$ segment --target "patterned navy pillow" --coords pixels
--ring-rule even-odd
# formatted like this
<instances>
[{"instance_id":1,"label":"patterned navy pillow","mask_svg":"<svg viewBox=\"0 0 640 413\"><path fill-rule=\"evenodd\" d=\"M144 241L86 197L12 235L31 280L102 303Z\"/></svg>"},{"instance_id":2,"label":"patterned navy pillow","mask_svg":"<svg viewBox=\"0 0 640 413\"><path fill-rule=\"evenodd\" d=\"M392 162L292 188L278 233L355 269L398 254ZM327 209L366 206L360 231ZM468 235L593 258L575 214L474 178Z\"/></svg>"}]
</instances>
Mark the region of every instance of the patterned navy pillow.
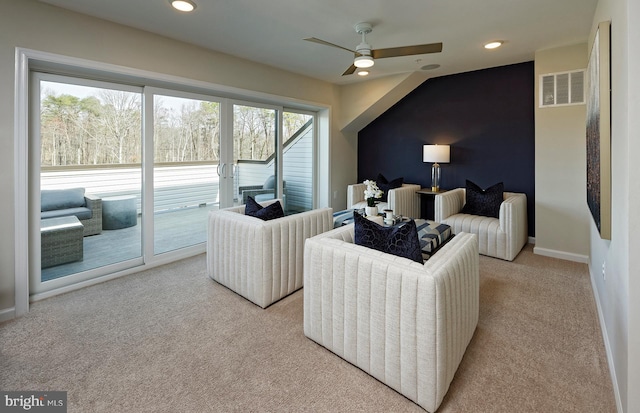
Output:
<instances>
[{"instance_id":1,"label":"patterned navy pillow","mask_svg":"<svg viewBox=\"0 0 640 413\"><path fill-rule=\"evenodd\" d=\"M502 182L493 185L484 190L474 183L466 179L466 202L461 212L465 214L478 215L499 218L500 206L504 199L504 186Z\"/></svg>"},{"instance_id":2,"label":"patterned navy pillow","mask_svg":"<svg viewBox=\"0 0 640 413\"><path fill-rule=\"evenodd\" d=\"M246 203L245 208L245 214L254 217L259 218L265 221L284 217L283 209L279 201L277 201L263 208L259 203L257 203L253 197L249 196Z\"/></svg>"},{"instance_id":3,"label":"patterned navy pillow","mask_svg":"<svg viewBox=\"0 0 640 413\"><path fill-rule=\"evenodd\" d=\"M364 217L358 213L354 211L354 240L355 244L360 245L380 251L402 257L408 258L421 264L424 263L416 226L415 221L411 220L408 222L388 227L382 226Z\"/></svg>"}]
</instances>

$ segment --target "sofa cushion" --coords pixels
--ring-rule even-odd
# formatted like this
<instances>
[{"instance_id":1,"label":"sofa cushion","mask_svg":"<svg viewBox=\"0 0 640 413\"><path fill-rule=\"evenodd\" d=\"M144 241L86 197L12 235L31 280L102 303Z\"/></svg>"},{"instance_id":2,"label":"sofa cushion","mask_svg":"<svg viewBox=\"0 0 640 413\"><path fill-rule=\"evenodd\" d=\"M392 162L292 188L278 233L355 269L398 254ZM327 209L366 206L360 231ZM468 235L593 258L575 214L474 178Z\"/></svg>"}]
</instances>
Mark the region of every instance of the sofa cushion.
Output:
<instances>
[{"instance_id":1,"label":"sofa cushion","mask_svg":"<svg viewBox=\"0 0 640 413\"><path fill-rule=\"evenodd\" d=\"M71 208L55 210L43 211L41 213L41 219L54 218L58 217L71 216L76 216L80 220L86 220L92 218L92 212L89 208L85 207L79 207L75 208Z\"/></svg>"},{"instance_id":2,"label":"sofa cushion","mask_svg":"<svg viewBox=\"0 0 640 413\"><path fill-rule=\"evenodd\" d=\"M466 180L466 192L465 194L466 202L462 209L462 213L467 214L484 216L498 218L499 216L500 206L504 199L504 186L502 182L493 185L485 189L484 190L474 183L472 181Z\"/></svg>"},{"instance_id":3,"label":"sofa cushion","mask_svg":"<svg viewBox=\"0 0 640 413\"><path fill-rule=\"evenodd\" d=\"M41 190L41 211L47 211L72 208L81 207L85 207L85 200L84 198L85 188L73 188L71 189L47 190Z\"/></svg>"},{"instance_id":4,"label":"sofa cushion","mask_svg":"<svg viewBox=\"0 0 640 413\"><path fill-rule=\"evenodd\" d=\"M383 202L387 202L388 192L389 190L397 188L402 187L404 178L402 177L397 178L390 181L383 175L379 173L377 177L376 182L379 188L383 193L381 200Z\"/></svg>"},{"instance_id":5,"label":"sofa cushion","mask_svg":"<svg viewBox=\"0 0 640 413\"><path fill-rule=\"evenodd\" d=\"M415 222L412 220L392 226L386 227L378 224L362 216L358 213L354 211L354 243L363 246L394 255L410 259L421 264L423 263L422 253Z\"/></svg>"},{"instance_id":6,"label":"sofa cushion","mask_svg":"<svg viewBox=\"0 0 640 413\"><path fill-rule=\"evenodd\" d=\"M279 200L263 208L259 203L258 204L252 196L247 197L247 202L245 206L245 214L254 217L259 218L265 221L284 217L284 212Z\"/></svg>"},{"instance_id":7,"label":"sofa cushion","mask_svg":"<svg viewBox=\"0 0 640 413\"><path fill-rule=\"evenodd\" d=\"M265 189L275 189L276 182L275 175L270 175L264 183L262 188Z\"/></svg>"}]
</instances>

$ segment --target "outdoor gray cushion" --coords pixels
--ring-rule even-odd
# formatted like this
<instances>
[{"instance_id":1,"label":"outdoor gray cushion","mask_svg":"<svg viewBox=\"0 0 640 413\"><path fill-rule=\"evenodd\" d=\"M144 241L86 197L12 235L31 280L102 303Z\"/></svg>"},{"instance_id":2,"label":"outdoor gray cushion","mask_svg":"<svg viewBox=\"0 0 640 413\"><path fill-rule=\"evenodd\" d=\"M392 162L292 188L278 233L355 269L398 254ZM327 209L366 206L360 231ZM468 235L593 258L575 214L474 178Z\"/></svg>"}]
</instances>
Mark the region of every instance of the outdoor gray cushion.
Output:
<instances>
[{"instance_id":1,"label":"outdoor gray cushion","mask_svg":"<svg viewBox=\"0 0 640 413\"><path fill-rule=\"evenodd\" d=\"M90 209L86 207L78 207L76 208L71 208L56 210L45 211L41 212L41 218L43 219L59 217L68 216L74 215L80 220L92 219L92 213Z\"/></svg>"},{"instance_id":2,"label":"outdoor gray cushion","mask_svg":"<svg viewBox=\"0 0 640 413\"><path fill-rule=\"evenodd\" d=\"M85 192L85 188L71 188L73 189L51 190L41 190L41 211L47 211L65 209L81 207L85 207L85 201L84 196Z\"/></svg>"},{"instance_id":3,"label":"outdoor gray cushion","mask_svg":"<svg viewBox=\"0 0 640 413\"><path fill-rule=\"evenodd\" d=\"M263 185L263 189L275 189L276 180L274 175L270 175L272 176L269 176Z\"/></svg>"}]
</instances>

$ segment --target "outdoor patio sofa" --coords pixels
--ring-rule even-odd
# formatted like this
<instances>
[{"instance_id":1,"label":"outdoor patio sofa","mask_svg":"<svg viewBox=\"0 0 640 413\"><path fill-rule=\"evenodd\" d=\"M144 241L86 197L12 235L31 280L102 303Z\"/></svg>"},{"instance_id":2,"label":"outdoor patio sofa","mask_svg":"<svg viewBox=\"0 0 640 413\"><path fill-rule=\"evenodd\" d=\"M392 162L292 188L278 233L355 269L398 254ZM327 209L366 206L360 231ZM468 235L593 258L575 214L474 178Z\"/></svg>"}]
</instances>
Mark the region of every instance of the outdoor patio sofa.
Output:
<instances>
[{"instance_id":1,"label":"outdoor patio sofa","mask_svg":"<svg viewBox=\"0 0 640 413\"><path fill-rule=\"evenodd\" d=\"M275 175L270 175L262 185L247 185L238 187L238 191L242 198L242 204L246 204L248 196L252 197L258 202L262 202L272 200L276 198L276 179ZM286 181L283 181L283 192L282 205L286 212Z\"/></svg>"},{"instance_id":2,"label":"outdoor patio sofa","mask_svg":"<svg viewBox=\"0 0 640 413\"><path fill-rule=\"evenodd\" d=\"M479 264L478 243L476 234L459 233L423 264L408 259L354 244L354 225L350 224L311 238L305 243L304 266L304 332L306 336L405 396L429 412L434 412L442 402L476 328L479 314Z\"/></svg>"},{"instance_id":3,"label":"outdoor patio sofa","mask_svg":"<svg viewBox=\"0 0 640 413\"><path fill-rule=\"evenodd\" d=\"M63 189L41 190L41 219L55 218L69 216L76 216L83 226L83 236L95 235L102 233L102 201L99 197L85 193L85 188L72 188L68 189Z\"/></svg>"}]
</instances>

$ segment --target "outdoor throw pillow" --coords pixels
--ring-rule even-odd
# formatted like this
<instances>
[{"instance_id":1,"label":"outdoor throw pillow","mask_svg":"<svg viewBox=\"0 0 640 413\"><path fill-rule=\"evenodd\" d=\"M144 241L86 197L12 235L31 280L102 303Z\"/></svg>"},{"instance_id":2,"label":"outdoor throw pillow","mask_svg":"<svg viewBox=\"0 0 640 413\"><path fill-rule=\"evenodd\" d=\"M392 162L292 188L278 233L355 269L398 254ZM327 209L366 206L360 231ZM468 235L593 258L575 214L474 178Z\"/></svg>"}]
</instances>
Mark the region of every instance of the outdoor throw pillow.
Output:
<instances>
[{"instance_id":1,"label":"outdoor throw pillow","mask_svg":"<svg viewBox=\"0 0 640 413\"><path fill-rule=\"evenodd\" d=\"M411 220L405 223L387 227L378 224L364 217L358 213L354 211L354 243L363 246L383 252L410 259L423 265L422 254L415 221Z\"/></svg>"},{"instance_id":2,"label":"outdoor throw pillow","mask_svg":"<svg viewBox=\"0 0 640 413\"><path fill-rule=\"evenodd\" d=\"M392 189L398 188L402 186L404 178L400 177L389 181L383 175L379 173L377 177L376 182L379 188L383 193L381 200L383 202L387 202L388 191Z\"/></svg>"},{"instance_id":3,"label":"outdoor throw pillow","mask_svg":"<svg viewBox=\"0 0 640 413\"><path fill-rule=\"evenodd\" d=\"M484 190L474 183L466 179L466 202L461 212L465 214L477 215L491 217L499 218L500 205L503 201L504 186L502 182L496 184L489 187Z\"/></svg>"},{"instance_id":4,"label":"outdoor throw pillow","mask_svg":"<svg viewBox=\"0 0 640 413\"><path fill-rule=\"evenodd\" d=\"M283 209L279 201L277 201L263 208L259 203L257 203L253 197L249 196L246 203L245 208L245 214L254 217L259 218L265 221L284 217Z\"/></svg>"}]
</instances>

